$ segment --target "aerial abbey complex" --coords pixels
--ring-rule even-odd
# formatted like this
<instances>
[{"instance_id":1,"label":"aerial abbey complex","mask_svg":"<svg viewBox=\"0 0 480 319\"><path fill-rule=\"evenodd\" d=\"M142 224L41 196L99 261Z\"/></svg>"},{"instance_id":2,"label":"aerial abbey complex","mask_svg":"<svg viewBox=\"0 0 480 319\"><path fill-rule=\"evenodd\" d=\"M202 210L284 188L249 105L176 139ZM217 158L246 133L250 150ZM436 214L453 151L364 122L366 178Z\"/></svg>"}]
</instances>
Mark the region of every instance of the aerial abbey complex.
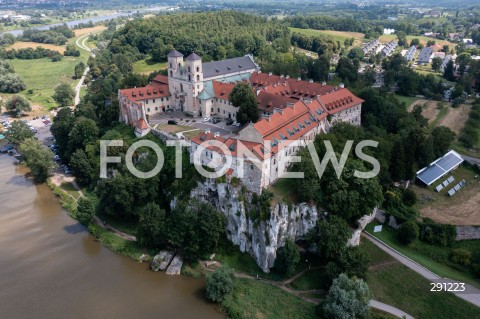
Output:
<instances>
[{"instance_id":1,"label":"aerial abbey complex","mask_svg":"<svg viewBox=\"0 0 480 319\"><path fill-rule=\"evenodd\" d=\"M256 96L261 119L256 123L247 124L237 135L225 137L207 131L192 139L191 153L197 164L214 167L223 162L232 162L231 168L226 172L228 176L241 178L244 185L250 190L258 193L285 173L298 148L304 146L319 134L328 132L329 128L337 122L348 122L354 125L360 125L362 100L341 85L336 87L321 83L292 78L288 76L262 73L251 55L219 61L203 63L201 57L194 53L185 58L180 52L174 50L168 54L168 76L158 75L146 87L119 90L120 121L135 127L137 133L141 135L149 130L148 116L170 110L181 111L196 117L208 117L215 116L235 120L238 108L229 101L229 95L236 84L242 81L249 83ZM208 147L208 141L220 141L228 147L230 155L215 146ZM201 143L204 147L199 157L193 155Z\"/></svg>"}]
</instances>

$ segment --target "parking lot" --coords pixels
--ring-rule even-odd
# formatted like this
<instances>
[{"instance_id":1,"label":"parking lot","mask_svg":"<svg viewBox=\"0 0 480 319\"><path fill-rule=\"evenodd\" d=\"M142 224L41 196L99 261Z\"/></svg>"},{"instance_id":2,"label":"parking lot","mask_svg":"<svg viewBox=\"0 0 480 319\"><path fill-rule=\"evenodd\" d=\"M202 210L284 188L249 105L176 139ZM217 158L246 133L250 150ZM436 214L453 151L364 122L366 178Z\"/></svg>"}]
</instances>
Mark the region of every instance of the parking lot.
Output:
<instances>
[{"instance_id":1,"label":"parking lot","mask_svg":"<svg viewBox=\"0 0 480 319\"><path fill-rule=\"evenodd\" d=\"M214 124L210 121L205 123L204 118L196 117L187 117L184 113L180 112L167 113L157 114L149 117L149 122L152 127L168 124L168 121L174 120L179 125L184 126L188 126L202 130L209 130L212 132L217 132L224 137L228 137L234 135L236 131L240 130L242 128L232 125L227 125L226 119L223 119L219 122Z\"/></svg>"}]
</instances>

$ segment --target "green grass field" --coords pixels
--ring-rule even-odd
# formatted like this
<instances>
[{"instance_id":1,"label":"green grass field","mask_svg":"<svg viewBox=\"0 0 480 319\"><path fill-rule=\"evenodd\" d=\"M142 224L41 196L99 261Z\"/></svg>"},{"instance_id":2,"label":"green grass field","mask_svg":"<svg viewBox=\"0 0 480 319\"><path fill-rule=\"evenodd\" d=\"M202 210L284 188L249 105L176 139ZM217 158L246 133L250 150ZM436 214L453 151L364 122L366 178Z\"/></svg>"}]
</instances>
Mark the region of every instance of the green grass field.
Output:
<instances>
[{"instance_id":1,"label":"green grass field","mask_svg":"<svg viewBox=\"0 0 480 319\"><path fill-rule=\"evenodd\" d=\"M476 280L474 274L466 268L462 269L465 271L459 271L463 267L458 266L458 270L451 267L454 266L449 262L449 256L452 248L438 247L421 242L422 241L417 240L408 246L403 245L397 241L394 231L384 227L381 233L373 233L373 228L376 223L372 223L365 229L370 233L398 251L440 276L468 283L480 288L480 281ZM464 243L461 242L456 244L455 248L461 248Z\"/></svg>"},{"instance_id":2,"label":"green grass field","mask_svg":"<svg viewBox=\"0 0 480 319\"><path fill-rule=\"evenodd\" d=\"M316 305L307 302L274 286L257 281L246 279L235 279L235 288L226 298L222 303L222 306L225 310L229 318L262 318L281 319L285 318L294 319L300 319L318 318L315 311Z\"/></svg>"},{"instance_id":3,"label":"green grass field","mask_svg":"<svg viewBox=\"0 0 480 319\"><path fill-rule=\"evenodd\" d=\"M401 102L405 103L406 108L408 109L408 108L411 104L417 100L417 98L413 97L405 96L396 94L395 97L396 95L397 100L399 100Z\"/></svg>"},{"instance_id":4,"label":"green grass field","mask_svg":"<svg viewBox=\"0 0 480 319\"><path fill-rule=\"evenodd\" d=\"M368 252L371 259L370 266L375 268L370 268L367 277L367 282L372 293L375 299L394 306L405 311L411 315L418 319L427 319L434 318L438 319L459 318L473 318L477 316L480 311L478 308L450 293L440 292L430 292L430 282L405 266L396 261L389 255L381 250L366 239L362 239L361 248Z\"/></svg>"},{"instance_id":5,"label":"green grass field","mask_svg":"<svg viewBox=\"0 0 480 319\"><path fill-rule=\"evenodd\" d=\"M77 58L71 57L64 57L63 61L53 62L48 58L33 60L21 60L17 59L9 60L9 63L14 67L16 72L21 76L27 87L26 90L20 93L26 96L33 104L37 104L45 108L52 108L56 106L56 102L53 100L54 88L59 84L63 82L70 84L74 88L76 81L72 77L74 73L74 66L84 59L81 57ZM28 90L33 90L33 94L27 94Z\"/></svg>"},{"instance_id":6,"label":"green grass field","mask_svg":"<svg viewBox=\"0 0 480 319\"><path fill-rule=\"evenodd\" d=\"M152 61L148 58L143 60L138 61L133 64L133 71L137 73L146 74L148 74L152 72L161 70L167 68L167 63L165 62L158 63Z\"/></svg>"}]
</instances>

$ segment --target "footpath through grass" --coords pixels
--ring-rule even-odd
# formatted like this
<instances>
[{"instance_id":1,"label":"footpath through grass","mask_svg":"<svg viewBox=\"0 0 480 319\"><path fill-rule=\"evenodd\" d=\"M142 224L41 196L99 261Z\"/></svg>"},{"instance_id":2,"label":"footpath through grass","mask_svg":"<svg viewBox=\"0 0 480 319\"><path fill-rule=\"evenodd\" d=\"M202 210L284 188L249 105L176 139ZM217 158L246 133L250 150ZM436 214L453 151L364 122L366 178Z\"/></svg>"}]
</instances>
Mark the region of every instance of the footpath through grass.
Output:
<instances>
[{"instance_id":1,"label":"footpath through grass","mask_svg":"<svg viewBox=\"0 0 480 319\"><path fill-rule=\"evenodd\" d=\"M471 284L480 289L480 281L478 281L472 271L468 268L460 265L456 265L449 261L451 251L455 248L470 248L477 247L476 251L480 251L480 241L464 242L456 243L454 247L439 247L427 244L417 240L408 246L401 244L397 239L394 231L384 226L382 232L378 233L373 233L373 228L376 223L372 223L365 228L369 233L378 238L396 250L410 258L439 276ZM473 243L472 247L470 245Z\"/></svg>"},{"instance_id":2,"label":"footpath through grass","mask_svg":"<svg viewBox=\"0 0 480 319\"><path fill-rule=\"evenodd\" d=\"M480 309L450 293L444 292L430 292L431 285L429 281L402 264L367 240L362 238L361 248L368 252L371 258L369 271L367 275L367 282L375 300L392 305L403 310L418 319L428 319L433 318L437 319L464 318L477 318L480 311Z\"/></svg>"},{"instance_id":3,"label":"footpath through grass","mask_svg":"<svg viewBox=\"0 0 480 319\"><path fill-rule=\"evenodd\" d=\"M222 306L226 312L229 318L244 318L287 319L300 319L319 318L316 314L316 305L302 300L298 297L288 293L274 286L258 281L237 278L235 281L235 288L226 298L222 303Z\"/></svg>"}]
</instances>

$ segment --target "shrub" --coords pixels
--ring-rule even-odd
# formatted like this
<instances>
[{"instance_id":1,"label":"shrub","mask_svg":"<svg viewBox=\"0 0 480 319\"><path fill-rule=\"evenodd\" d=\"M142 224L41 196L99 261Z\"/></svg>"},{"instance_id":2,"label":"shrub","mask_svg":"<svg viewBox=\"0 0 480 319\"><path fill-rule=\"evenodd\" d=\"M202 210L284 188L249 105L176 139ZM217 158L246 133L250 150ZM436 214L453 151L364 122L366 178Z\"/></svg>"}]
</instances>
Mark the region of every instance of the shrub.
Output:
<instances>
[{"instance_id":1,"label":"shrub","mask_svg":"<svg viewBox=\"0 0 480 319\"><path fill-rule=\"evenodd\" d=\"M401 225L398 231L398 237L401 242L407 245L411 243L417 239L419 235L419 228L415 221L408 221L401 224Z\"/></svg>"},{"instance_id":2,"label":"shrub","mask_svg":"<svg viewBox=\"0 0 480 319\"><path fill-rule=\"evenodd\" d=\"M413 206L417 201L417 197L415 192L410 189L406 189L403 194L403 201L406 205L411 206Z\"/></svg>"},{"instance_id":3,"label":"shrub","mask_svg":"<svg viewBox=\"0 0 480 319\"><path fill-rule=\"evenodd\" d=\"M452 253L452 261L455 263L467 266L470 265L471 261L471 252L467 251L468 250L457 248L459 249L454 249Z\"/></svg>"},{"instance_id":4,"label":"shrub","mask_svg":"<svg viewBox=\"0 0 480 319\"><path fill-rule=\"evenodd\" d=\"M346 274L342 274L337 278L335 279L329 291L323 308L325 317L328 318L362 318L367 317L370 308L369 303L371 298L371 294L367 285L362 279L352 280Z\"/></svg>"},{"instance_id":5,"label":"shrub","mask_svg":"<svg viewBox=\"0 0 480 319\"><path fill-rule=\"evenodd\" d=\"M234 273L232 269L224 265L217 270L213 273L208 274L206 280L206 295L208 299L217 302L221 302L229 292L233 289L234 285Z\"/></svg>"},{"instance_id":6,"label":"shrub","mask_svg":"<svg viewBox=\"0 0 480 319\"><path fill-rule=\"evenodd\" d=\"M83 197L78 201L77 214L77 218L82 225L87 226L89 225L93 218L95 214L95 206L92 200L88 198Z\"/></svg>"}]
</instances>

